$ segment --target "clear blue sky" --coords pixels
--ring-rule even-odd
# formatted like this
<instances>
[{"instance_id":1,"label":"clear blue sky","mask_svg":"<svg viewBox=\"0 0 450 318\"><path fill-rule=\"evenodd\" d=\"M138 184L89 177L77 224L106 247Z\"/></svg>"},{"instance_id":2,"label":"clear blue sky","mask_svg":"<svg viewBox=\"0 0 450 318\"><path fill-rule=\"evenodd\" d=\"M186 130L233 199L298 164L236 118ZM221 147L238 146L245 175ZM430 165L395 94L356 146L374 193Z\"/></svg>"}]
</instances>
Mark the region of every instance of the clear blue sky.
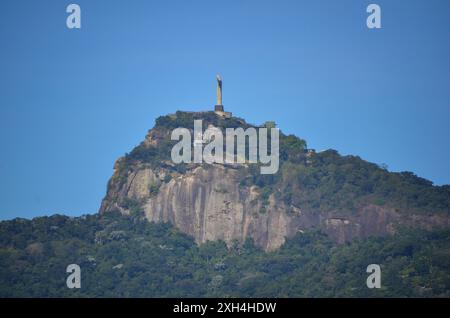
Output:
<instances>
[{"instance_id":1,"label":"clear blue sky","mask_svg":"<svg viewBox=\"0 0 450 318\"><path fill-rule=\"evenodd\" d=\"M333 148L344 154L354 154L374 163L386 163L392 171L411 171L440 185L450 183L450 123L450 0L371 1L227 0L78 1L31 1L9 0L0 3L0 219L59 213L74 215L97 212L116 159L142 141L157 116L180 110L211 110L215 102L215 74L220 73L223 78L225 108L252 123L274 120L285 133L293 133L307 140L309 147L319 150ZM67 30L65 7L72 2L79 4L82 10L82 30ZM369 30L366 26L366 7L374 1L382 7L382 30Z\"/></svg>"}]
</instances>

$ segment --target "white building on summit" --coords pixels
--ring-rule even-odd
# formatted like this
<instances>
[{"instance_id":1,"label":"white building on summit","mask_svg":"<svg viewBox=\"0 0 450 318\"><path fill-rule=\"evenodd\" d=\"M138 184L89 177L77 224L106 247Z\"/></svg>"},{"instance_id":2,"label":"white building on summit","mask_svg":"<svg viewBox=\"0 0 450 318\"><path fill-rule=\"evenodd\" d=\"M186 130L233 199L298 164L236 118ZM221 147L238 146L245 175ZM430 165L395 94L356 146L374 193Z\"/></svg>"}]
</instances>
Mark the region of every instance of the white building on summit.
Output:
<instances>
[{"instance_id":1,"label":"white building on summit","mask_svg":"<svg viewBox=\"0 0 450 318\"><path fill-rule=\"evenodd\" d=\"M214 111L216 114L225 118L230 118L232 117L232 113L230 112L226 112L224 111L224 107L222 103L222 79L220 75L218 75L216 76L217 82L217 103L215 106Z\"/></svg>"}]
</instances>

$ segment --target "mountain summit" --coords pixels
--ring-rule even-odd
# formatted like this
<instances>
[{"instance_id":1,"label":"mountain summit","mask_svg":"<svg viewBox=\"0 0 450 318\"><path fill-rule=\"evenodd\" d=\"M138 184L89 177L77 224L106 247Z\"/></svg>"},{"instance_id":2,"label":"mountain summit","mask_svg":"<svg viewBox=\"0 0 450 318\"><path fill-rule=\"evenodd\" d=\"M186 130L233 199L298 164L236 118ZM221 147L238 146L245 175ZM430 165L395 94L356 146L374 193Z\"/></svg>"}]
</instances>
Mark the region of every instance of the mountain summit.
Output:
<instances>
[{"instance_id":1,"label":"mountain summit","mask_svg":"<svg viewBox=\"0 0 450 318\"><path fill-rule=\"evenodd\" d=\"M319 152L307 148L305 141L293 135L279 134L280 170L274 175L262 175L257 164L207 164L185 163L175 164L171 159L171 150L177 141L171 140L171 132L180 126L193 132L193 120L202 120L204 127L215 127L221 129L242 127L242 129L274 126L273 121L258 127L247 123L242 119L218 114L214 112L177 112L173 114L159 117L143 142L115 163L113 175L108 184L107 193L101 205L100 215L117 211L123 214L141 215L153 222L169 222L182 231L194 237L197 243L220 240L225 241L229 246L250 239L266 250L278 249L286 239L311 228L320 229L337 243L343 243L354 239L395 233L399 227L448 227L450 223L450 186L435 186L430 182L409 172L393 173L375 164L367 162L356 156L341 156L334 150Z\"/></svg>"}]
</instances>

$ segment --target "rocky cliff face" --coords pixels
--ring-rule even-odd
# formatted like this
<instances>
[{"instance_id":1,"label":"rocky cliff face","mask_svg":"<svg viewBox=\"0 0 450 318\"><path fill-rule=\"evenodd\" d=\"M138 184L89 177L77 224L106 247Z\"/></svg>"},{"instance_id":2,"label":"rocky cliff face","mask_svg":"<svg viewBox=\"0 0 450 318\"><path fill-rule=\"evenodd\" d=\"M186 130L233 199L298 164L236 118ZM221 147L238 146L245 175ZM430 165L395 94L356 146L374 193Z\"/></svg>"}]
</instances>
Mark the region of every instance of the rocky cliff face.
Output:
<instances>
[{"instance_id":1,"label":"rocky cliff face","mask_svg":"<svg viewBox=\"0 0 450 318\"><path fill-rule=\"evenodd\" d=\"M198 243L217 240L223 240L229 245L243 242L247 239L252 239L258 245L267 250L273 250L281 246L286 238L310 228L320 228L337 242L341 243L357 238L362 238L374 235L386 235L394 232L398 224L412 226L419 225L430 226L439 225L450 226L448 215L435 215L431 218L423 214L406 214L392 206L387 205L383 206L376 205L367 200L354 200L358 203L351 213L344 213L340 210L319 208L315 209L309 204L303 207L300 200L284 200L283 194L286 183L283 178L271 187L242 182L248 174L248 165L226 165L216 164L188 165L180 169L167 158L167 151L170 157L169 128L158 124L147 136L144 142L128 156L119 159L116 163L114 174L108 185L107 194L101 205L100 213L116 211L126 214L143 212L148 220L156 222L170 222L182 231L193 236ZM303 197L310 194L302 192L302 187L298 186L293 193L294 196ZM308 165L311 159L306 153L299 165Z\"/></svg>"}]
</instances>

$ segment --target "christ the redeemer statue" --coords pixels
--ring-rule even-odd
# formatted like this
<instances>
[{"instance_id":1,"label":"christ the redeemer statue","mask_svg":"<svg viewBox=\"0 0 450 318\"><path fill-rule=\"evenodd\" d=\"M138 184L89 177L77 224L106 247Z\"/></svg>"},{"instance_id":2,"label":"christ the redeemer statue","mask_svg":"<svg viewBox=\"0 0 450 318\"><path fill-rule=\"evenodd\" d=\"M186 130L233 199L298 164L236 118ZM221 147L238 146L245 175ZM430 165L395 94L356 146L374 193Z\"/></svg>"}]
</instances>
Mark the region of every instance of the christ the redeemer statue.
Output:
<instances>
[{"instance_id":1,"label":"christ the redeemer statue","mask_svg":"<svg viewBox=\"0 0 450 318\"><path fill-rule=\"evenodd\" d=\"M220 75L218 75L216 76L217 80L217 103L215 106L215 111L222 111L223 113L224 109L222 103L222 79Z\"/></svg>"}]
</instances>

